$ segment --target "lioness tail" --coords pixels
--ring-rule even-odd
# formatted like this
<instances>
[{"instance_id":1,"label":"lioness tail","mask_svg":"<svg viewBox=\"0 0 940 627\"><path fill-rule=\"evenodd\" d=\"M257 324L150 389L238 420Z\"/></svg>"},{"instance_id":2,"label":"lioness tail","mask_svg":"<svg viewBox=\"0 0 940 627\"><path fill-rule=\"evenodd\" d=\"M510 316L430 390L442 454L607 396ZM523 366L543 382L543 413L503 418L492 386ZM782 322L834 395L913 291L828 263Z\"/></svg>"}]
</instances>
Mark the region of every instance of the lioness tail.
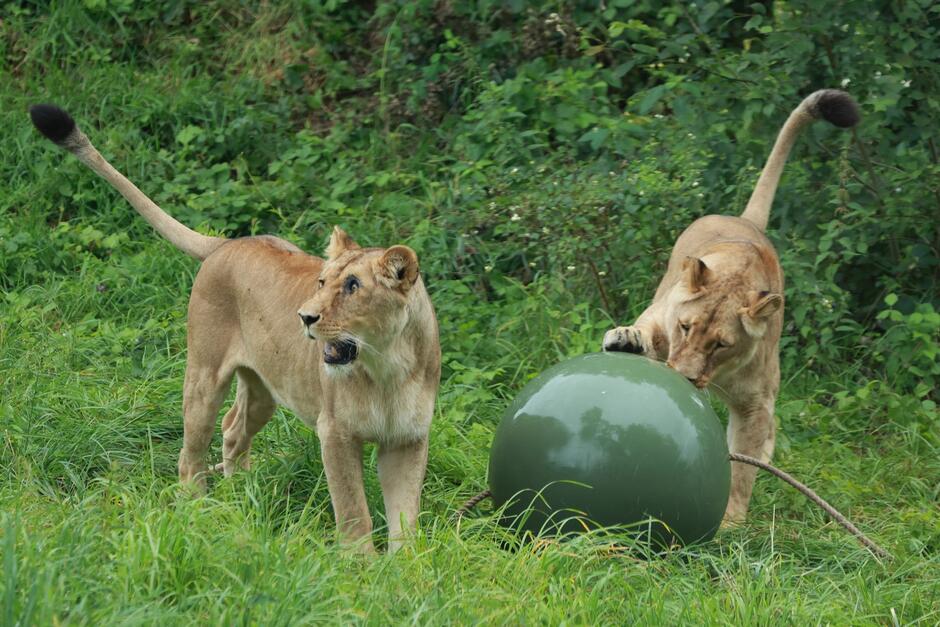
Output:
<instances>
[{"instance_id":1,"label":"lioness tail","mask_svg":"<svg viewBox=\"0 0 940 627\"><path fill-rule=\"evenodd\" d=\"M800 131L812 122L821 118L839 127L848 128L855 126L860 118L859 106L850 95L840 90L826 89L814 92L804 99L793 111L781 129L768 159L753 192L741 217L747 219L762 230L766 229L773 200L788 155Z\"/></svg>"},{"instance_id":2,"label":"lioness tail","mask_svg":"<svg viewBox=\"0 0 940 627\"><path fill-rule=\"evenodd\" d=\"M81 131L67 112L55 105L39 104L30 107L29 111L33 124L45 136L56 144L72 153L83 163L108 182L123 195L148 223L175 246L196 259L203 260L224 242L224 238L203 235L187 227L170 216L105 160Z\"/></svg>"}]
</instances>

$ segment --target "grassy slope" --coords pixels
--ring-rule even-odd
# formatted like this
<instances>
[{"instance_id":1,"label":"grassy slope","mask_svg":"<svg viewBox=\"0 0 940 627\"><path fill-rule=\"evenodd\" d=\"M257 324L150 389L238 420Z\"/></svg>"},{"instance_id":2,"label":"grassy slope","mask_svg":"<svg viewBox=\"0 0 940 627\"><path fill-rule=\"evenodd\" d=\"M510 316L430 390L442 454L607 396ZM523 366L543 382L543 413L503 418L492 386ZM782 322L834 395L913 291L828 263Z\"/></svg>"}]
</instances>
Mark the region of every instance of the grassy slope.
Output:
<instances>
[{"instance_id":1,"label":"grassy slope","mask_svg":"<svg viewBox=\"0 0 940 627\"><path fill-rule=\"evenodd\" d=\"M7 58L24 58L0 92L0 226L8 271L0 314L0 468L0 622L225 622L290 623L335 620L371 622L464 620L617 623L836 623L937 622L940 597L936 499L940 455L914 428L888 424L874 433L861 429L819 390L840 389L840 375L821 381L799 373L785 385L778 408L783 430L777 462L821 491L899 559L882 566L797 495L768 476L759 479L749 525L709 544L647 563L611 554L601 538L502 550L497 529L485 519L465 521L459 530L448 519L456 504L484 485L487 445L505 398L542 366L595 345L608 320L591 306L574 321L550 294L534 288L512 288L519 307L498 301L479 309L460 308L447 280L437 280L433 296L440 309L446 371L432 442L421 535L410 550L366 563L339 553L332 544L333 522L315 437L281 410L257 440L253 471L214 485L210 497L194 502L177 493L175 463L181 431L179 400L184 361L186 296L196 266L149 233L112 192L41 142L26 122L24 107L37 98L66 102L132 179L173 199L172 179L197 204L205 198L180 170L203 167L177 134L191 124L210 129L241 123L274 146L290 144L295 128L273 115L286 107L264 73L278 40L247 24L219 38L221 61L204 70L186 37L171 38L145 58L115 47L111 63L67 42L62 34L105 29L76 8L65 8L4 43ZM277 230L315 250L330 222L371 222L362 238L376 242L413 234L409 227L342 212L286 209ZM440 187L418 182L389 192L413 199L418 210L442 201ZM447 267L436 224L433 218L424 237L426 268ZM367 456L367 492L374 512L382 511L373 458ZM465 338L474 332L500 348L499 364ZM874 415L885 414L888 398L874 397L867 406ZM519 314L542 310L552 313L520 324ZM419 154L399 165L418 170L427 154ZM474 316L492 315L493 327L479 327ZM369 167L383 168L381 145ZM844 424L836 433L819 427Z\"/></svg>"}]
</instances>

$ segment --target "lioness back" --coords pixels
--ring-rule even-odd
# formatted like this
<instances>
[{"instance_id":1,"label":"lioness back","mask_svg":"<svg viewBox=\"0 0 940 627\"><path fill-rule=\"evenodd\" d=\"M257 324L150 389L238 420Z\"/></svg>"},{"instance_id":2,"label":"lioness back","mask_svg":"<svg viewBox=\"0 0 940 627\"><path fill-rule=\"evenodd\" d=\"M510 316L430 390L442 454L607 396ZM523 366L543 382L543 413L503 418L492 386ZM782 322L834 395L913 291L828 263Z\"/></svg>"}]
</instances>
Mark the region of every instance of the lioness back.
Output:
<instances>
[{"instance_id":1,"label":"lioness back","mask_svg":"<svg viewBox=\"0 0 940 627\"><path fill-rule=\"evenodd\" d=\"M707 255L712 248L721 244L747 244L748 251L744 254L756 256L770 283L769 289L780 291L783 286L783 276L780 270L778 258L773 245L764 233L751 222L738 216L708 215L696 220L681 233L674 246L666 273L653 299L660 299L682 278L683 266L688 258L701 258Z\"/></svg>"}]
</instances>

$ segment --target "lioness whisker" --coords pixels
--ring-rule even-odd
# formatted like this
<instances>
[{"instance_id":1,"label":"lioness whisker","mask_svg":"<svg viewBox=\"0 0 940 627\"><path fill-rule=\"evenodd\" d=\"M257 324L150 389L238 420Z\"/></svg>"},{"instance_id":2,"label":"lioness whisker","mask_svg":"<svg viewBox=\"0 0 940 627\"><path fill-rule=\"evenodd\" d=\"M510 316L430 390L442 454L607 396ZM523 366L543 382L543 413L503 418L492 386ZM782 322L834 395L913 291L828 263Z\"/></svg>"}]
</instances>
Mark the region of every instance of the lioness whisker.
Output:
<instances>
[{"instance_id":1,"label":"lioness whisker","mask_svg":"<svg viewBox=\"0 0 940 627\"><path fill-rule=\"evenodd\" d=\"M711 387L721 392L726 395L730 394L727 390L718 384L712 381L713 382L709 382L708 387L705 388L706 393L708 393Z\"/></svg>"},{"instance_id":2,"label":"lioness whisker","mask_svg":"<svg viewBox=\"0 0 940 627\"><path fill-rule=\"evenodd\" d=\"M374 354L379 354L379 351L372 345L361 338L361 337L347 331L339 332L338 339L342 341L348 341L356 343L361 349L364 349Z\"/></svg>"}]
</instances>

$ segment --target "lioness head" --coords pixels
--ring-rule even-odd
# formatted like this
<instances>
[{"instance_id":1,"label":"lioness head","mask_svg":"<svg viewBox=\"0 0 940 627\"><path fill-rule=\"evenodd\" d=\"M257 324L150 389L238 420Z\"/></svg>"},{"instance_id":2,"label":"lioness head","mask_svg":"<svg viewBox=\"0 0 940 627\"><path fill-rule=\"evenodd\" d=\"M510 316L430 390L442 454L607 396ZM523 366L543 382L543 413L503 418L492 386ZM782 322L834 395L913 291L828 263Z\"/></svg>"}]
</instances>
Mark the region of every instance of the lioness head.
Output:
<instances>
[{"instance_id":1,"label":"lioness head","mask_svg":"<svg viewBox=\"0 0 940 627\"><path fill-rule=\"evenodd\" d=\"M318 288L313 297L298 310L306 337L324 342L323 357L327 366L340 366L354 362L362 350L380 351L402 332L407 320L408 293L419 277L417 256L409 247L397 245L387 249L371 248L362 249L340 227L335 227L326 252L327 259L317 280Z\"/></svg>"},{"instance_id":2,"label":"lioness head","mask_svg":"<svg viewBox=\"0 0 940 627\"><path fill-rule=\"evenodd\" d=\"M688 257L683 264L683 278L676 286L669 300L665 317L670 348L667 364L702 389L730 363L745 363L754 352L767 331L769 321L783 306L782 294L771 292L764 284L769 283L744 256L731 261L723 258L721 274L712 270L703 259Z\"/></svg>"}]
</instances>

